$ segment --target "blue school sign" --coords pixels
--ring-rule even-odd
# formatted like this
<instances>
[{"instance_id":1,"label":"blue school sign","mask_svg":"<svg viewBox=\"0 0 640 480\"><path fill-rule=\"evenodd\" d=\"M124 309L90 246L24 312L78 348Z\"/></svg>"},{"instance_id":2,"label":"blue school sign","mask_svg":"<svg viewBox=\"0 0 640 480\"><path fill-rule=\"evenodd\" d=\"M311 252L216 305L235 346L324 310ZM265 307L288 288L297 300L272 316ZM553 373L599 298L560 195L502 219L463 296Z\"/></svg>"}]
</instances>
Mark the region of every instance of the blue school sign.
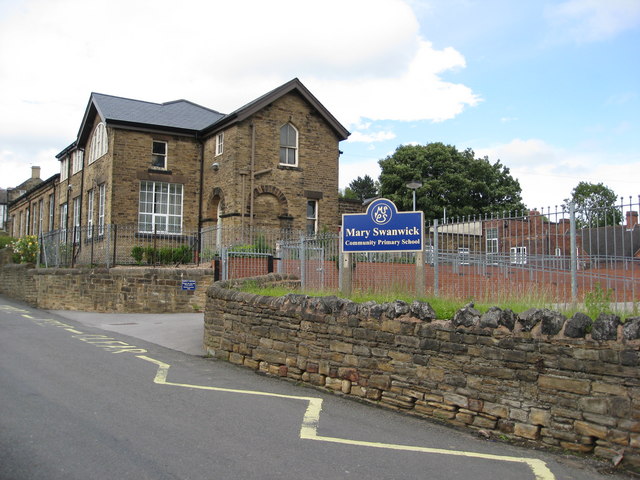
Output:
<instances>
[{"instance_id":1,"label":"blue school sign","mask_svg":"<svg viewBox=\"0 0 640 480\"><path fill-rule=\"evenodd\" d=\"M365 214L343 214L342 243L342 252L388 252L423 251L423 212L398 212L394 203L387 199L377 199L370 204Z\"/></svg>"}]
</instances>

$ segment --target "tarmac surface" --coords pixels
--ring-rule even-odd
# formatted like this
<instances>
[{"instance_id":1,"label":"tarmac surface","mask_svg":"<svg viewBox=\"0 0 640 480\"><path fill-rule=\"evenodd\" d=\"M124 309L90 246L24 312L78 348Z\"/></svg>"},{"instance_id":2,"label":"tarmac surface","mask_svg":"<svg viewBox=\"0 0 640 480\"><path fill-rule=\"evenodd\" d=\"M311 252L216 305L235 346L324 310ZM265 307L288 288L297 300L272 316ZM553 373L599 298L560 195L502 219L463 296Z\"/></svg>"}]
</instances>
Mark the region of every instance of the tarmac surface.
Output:
<instances>
[{"instance_id":1,"label":"tarmac surface","mask_svg":"<svg viewBox=\"0 0 640 480\"><path fill-rule=\"evenodd\" d=\"M204 322L203 313L155 313L151 314L129 313L104 313L58 310L50 310L48 311L65 318L79 322L87 326L95 327L105 330L123 334L165 347L192 355L202 356L206 353L203 347Z\"/></svg>"}]
</instances>

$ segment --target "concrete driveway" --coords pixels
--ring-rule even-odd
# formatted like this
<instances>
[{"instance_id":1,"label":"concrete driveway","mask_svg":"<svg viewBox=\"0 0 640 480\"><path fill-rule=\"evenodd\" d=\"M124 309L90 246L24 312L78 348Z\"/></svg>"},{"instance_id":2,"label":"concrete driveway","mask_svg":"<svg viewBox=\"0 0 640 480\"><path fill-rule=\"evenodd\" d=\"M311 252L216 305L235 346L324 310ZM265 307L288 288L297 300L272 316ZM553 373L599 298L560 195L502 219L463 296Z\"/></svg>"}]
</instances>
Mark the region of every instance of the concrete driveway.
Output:
<instances>
[{"instance_id":1,"label":"concrete driveway","mask_svg":"<svg viewBox=\"0 0 640 480\"><path fill-rule=\"evenodd\" d=\"M50 310L50 312L65 318L79 322L85 325L126 335L189 354L201 356L205 354L203 347L203 332L204 326L203 313L155 313L151 314L129 313L104 313L58 310Z\"/></svg>"}]
</instances>

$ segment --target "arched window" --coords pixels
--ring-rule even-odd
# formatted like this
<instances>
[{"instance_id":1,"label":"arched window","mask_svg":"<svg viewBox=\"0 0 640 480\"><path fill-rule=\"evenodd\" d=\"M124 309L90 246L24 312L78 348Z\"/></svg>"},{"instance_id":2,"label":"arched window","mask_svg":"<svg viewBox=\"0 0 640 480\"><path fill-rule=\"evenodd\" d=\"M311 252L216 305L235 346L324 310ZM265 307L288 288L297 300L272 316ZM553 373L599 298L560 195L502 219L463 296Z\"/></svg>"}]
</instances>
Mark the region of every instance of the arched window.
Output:
<instances>
[{"instance_id":1,"label":"arched window","mask_svg":"<svg viewBox=\"0 0 640 480\"><path fill-rule=\"evenodd\" d=\"M289 122L280 128L280 164L294 166L296 166L298 161L297 155L298 145L298 131Z\"/></svg>"},{"instance_id":2,"label":"arched window","mask_svg":"<svg viewBox=\"0 0 640 480\"><path fill-rule=\"evenodd\" d=\"M108 147L108 141L106 129L104 123L99 123L94 130L91 140L91 144L90 145L88 163L92 163L107 153Z\"/></svg>"}]
</instances>

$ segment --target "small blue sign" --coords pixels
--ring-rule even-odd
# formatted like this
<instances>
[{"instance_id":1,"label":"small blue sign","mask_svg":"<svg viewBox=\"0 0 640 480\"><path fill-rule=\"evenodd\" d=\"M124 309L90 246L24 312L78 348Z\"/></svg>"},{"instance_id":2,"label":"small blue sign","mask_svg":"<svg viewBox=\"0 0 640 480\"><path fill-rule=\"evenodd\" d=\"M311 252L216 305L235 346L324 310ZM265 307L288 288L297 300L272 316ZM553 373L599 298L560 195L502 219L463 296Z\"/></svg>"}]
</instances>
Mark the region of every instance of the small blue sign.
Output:
<instances>
[{"instance_id":1,"label":"small blue sign","mask_svg":"<svg viewBox=\"0 0 640 480\"><path fill-rule=\"evenodd\" d=\"M384 252L423 251L423 212L398 212L397 208L393 202L387 199L377 199L370 204L365 214L343 214L342 247L342 252Z\"/></svg>"},{"instance_id":2,"label":"small blue sign","mask_svg":"<svg viewBox=\"0 0 640 480\"><path fill-rule=\"evenodd\" d=\"M196 281L194 280L182 280L182 290L194 291L196 288Z\"/></svg>"}]
</instances>

